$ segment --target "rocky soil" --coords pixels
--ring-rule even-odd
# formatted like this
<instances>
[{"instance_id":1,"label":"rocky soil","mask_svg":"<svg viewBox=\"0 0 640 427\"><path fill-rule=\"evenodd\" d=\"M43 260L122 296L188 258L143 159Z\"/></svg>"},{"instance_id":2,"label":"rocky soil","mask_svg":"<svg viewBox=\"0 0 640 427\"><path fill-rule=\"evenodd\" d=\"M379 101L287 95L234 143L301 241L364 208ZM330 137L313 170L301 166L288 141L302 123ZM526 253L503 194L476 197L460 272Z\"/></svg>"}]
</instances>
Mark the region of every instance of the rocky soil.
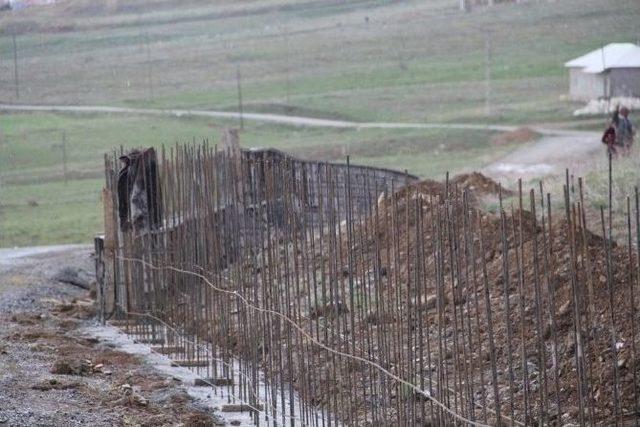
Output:
<instances>
[{"instance_id":1,"label":"rocky soil","mask_svg":"<svg viewBox=\"0 0 640 427\"><path fill-rule=\"evenodd\" d=\"M94 305L89 291L79 286L91 286L92 260L89 247L73 246L23 250L0 250L0 426L154 426L169 425L202 426L224 425L213 411L193 400L185 391L185 385L179 380L160 373L140 358L120 351L111 344L82 334L82 329L94 323Z\"/></svg>"}]
</instances>

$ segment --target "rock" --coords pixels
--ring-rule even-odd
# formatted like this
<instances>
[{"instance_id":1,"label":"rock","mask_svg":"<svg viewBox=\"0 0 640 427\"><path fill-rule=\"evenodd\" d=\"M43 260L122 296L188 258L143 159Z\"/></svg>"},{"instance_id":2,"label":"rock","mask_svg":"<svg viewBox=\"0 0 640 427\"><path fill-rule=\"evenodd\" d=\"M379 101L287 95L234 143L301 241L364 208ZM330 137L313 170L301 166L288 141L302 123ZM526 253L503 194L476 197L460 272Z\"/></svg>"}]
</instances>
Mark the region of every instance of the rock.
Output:
<instances>
[{"instance_id":1,"label":"rock","mask_svg":"<svg viewBox=\"0 0 640 427\"><path fill-rule=\"evenodd\" d=\"M165 404L170 402L175 403L184 403L190 401L191 397L183 390L178 390L171 388L161 388L152 392L149 399L152 403L159 404Z\"/></svg>"},{"instance_id":2,"label":"rock","mask_svg":"<svg viewBox=\"0 0 640 427\"><path fill-rule=\"evenodd\" d=\"M570 422L577 419L579 415L579 408L575 406L568 406L570 407L566 408L566 412L563 414L562 418L564 423Z\"/></svg>"},{"instance_id":3,"label":"rock","mask_svg":"<svg viewBox=\"0 0 640 427\"><path fill-rule=\"evenodd\" d=\"M88 272L83 269L79 268L75 268L67 266L61 269L58 273L54 275L53 279L58 281L80 287L84 289L91 290L91 284L95 282L95 275Z\"/></svg>"},{"instance_id":4,"label":"rock","mask_svg":"<svg viewBox=\"0 0 640 427\"><path fill-rule=\"evenodd\" d=\"M571 300L569 300L559 308L559 316L564 316L568 314L570 310L571 304Z\"/></svg>"},{"instance_id":5,"label":"rock","mask_svg":"<svg viewBox=\"0 0 640 427\"><path fill-rule=\"evenodd\" d=\"M182 425L190 427L202 427L219 426L223 426L227 424L227 423L218 418L214 416L213 417L204 412L196 411L198 412L192 412L188 414L182 418Z\"/></svg>"},{"instance_id":6,"label":"rock","mask_svg":"<svg viewBox=\"0 0 640 427\"><path fill-rule=\"evenodd\" d=\"M92 371L92 365L90 361L86 360L80 361L73 359L58 359L54 364L50 372L54 374L67 375L78 375L80 376L90 374Z\"/></svg>"},{"instance_id":7,"label":"rock","mask_svg":"<svg viewBox=\"0 0 640 427\"><path fill-rule=\"evenodd\" d=\"M148 402L146 398L139 394L134 392L131 396L130 399L131 402L139 406L147 406Z\"/></svg>"}]
</instances>

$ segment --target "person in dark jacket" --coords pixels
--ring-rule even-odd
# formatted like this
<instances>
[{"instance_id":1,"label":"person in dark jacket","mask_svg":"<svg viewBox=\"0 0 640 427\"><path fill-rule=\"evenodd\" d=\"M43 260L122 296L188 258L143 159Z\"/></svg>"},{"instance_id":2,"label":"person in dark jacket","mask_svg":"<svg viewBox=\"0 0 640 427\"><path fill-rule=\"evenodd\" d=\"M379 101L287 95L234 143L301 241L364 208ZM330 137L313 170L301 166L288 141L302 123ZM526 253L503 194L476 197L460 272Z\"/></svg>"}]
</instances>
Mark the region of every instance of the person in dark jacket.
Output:
<instances>
[{"instance_id":1,"label":"person in dark jacket","mask_svg":"<svg viewBox=\"0 0 640 427\"><path fill-rule=\"evenodd\" d=\"M622 148L622 152L627 156L630 152L634 142L635 133L635 129L633 125L628 116L629 114L629 109L624 106L620 108L620 116L616 131L616 145Z\"/></svg>"}]
</instances>

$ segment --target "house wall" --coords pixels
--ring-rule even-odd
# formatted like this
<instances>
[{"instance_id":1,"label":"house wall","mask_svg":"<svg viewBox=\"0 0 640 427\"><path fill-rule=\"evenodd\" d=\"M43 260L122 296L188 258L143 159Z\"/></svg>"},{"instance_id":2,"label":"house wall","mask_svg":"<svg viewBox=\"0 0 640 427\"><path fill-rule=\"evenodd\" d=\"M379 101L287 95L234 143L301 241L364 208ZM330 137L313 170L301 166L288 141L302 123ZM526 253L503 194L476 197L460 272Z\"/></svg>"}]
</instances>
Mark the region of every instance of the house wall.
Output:
<instances>
[{"instance_id":1,"label":"house wall","mask_svg":"<svg viewBox=\"0 0 640 427\"><path fill-rule=\"evenodd\" d=\"M588 101L592 99L597 99L607 95L605 88L606 86L607 78L605 74L596 74L584 73L578 68L570 68L569 72L570 86L570 98L574 100L584 101Z\"/></svg>"},{"instance_id":2,"label":"house wall","mask_svg":"<svg viewBox=\"0 0 640 427\"><path fill-rule=\"evenodd\" d=\"M609 75L611 96L622 97L640 97L640 68L618 68L616 69L611 69Z\"/></svg>"}]
</instances>

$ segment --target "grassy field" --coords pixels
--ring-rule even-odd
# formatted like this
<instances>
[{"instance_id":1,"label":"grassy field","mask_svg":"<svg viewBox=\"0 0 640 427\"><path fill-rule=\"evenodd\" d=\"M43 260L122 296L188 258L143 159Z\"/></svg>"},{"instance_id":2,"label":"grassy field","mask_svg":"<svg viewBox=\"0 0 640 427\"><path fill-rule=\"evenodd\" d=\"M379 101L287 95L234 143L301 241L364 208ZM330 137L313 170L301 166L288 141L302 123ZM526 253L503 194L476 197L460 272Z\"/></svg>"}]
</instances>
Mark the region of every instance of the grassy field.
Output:
<instances>
[{"instance_id":1,"label":"grassy field","mask_svg":"<svg viewBox=\"0 0 640 427\"><path fill-rule=\"evenodd\" d=\"M503 5L460 14L452 0L408 1L304 1L270 0L255 1L153 0L125 1L62 0L55 6L0 13L0 103L114 105L235 110L238 106L236 72L240 72L244 110L353 120L416 121L524 124L575 121L570 114L577 105L565 100L568 78L562 63L610 41L635 41L640 10L636 0L569 0ZM101 115L1 114L0 119L0 246L88 241L101 227L99 200L103 154L118 147L160 146L207 137L215 140L223 127L237 124L222 120ZM403 169L422 176L441 178L446 170L455 172L480 168L513 147L492 145L490 131L414 131L312 129L248 123L240 139L245 146L278 147L302 157L337 160L349 154L354 162ZM11 33L17 35L20 99L16 97L13 74ZM490 83L485 82L486 40L491 42ZM67 175L65 184L62 146L63 132L66 136ZM486 110L487 87L490 94L490 110Z\"/></svg>"},{"instance_id":2,"label":"grassy field","mask_svg":"<svg viewBox=\"0 0 640 427\"><path fill-rule=\"evenodd\" d=\"M30 245L89 241L92 235L101 230L100 190L103 182L102 160L105 151L114 149L164 145L168 148L176 142L192 142L192 137L199 141L205 138L215 142L223 128L234 123L201 119L168 119L152 117L98 115L89 117L57 114L0 114L0 127L4 130L0 142L0 246ZM480 167L508 150L508 145L489 150L492 132L432 130L426 131L333 130L298 128L248 123L241 135L243 146L277 147L302 157L338 161L350 155L355 163L392 167L403 167L418 175L443 177L446 171ZM62 150L63 132L65 136L67 165L66 183Z\"/></svg>"},{"instance_id":3,"label":"grassy field","mask_svg":"<svg viewBox=\"0 0 640 427\"><path fill-rule=\"evenodd\" d=\"M236 67L241 71L243 94L247 109L270 109L275 105L286 105L321 114L367 120L485 121L485 37L491 37L491 121L519 123L541 120L566 120L574 106L560 98L567 90L567 76L562 63L611 41L636 41L640 8L636 0L567 0L478 8L467 14L457 11L457 1L292 1L279 0L232 2L140 0L133 5L120 1L67 0L54 7L0 14L0 58L0 100L15 101L10 32L17 32L22 92L20 102L44 103L115 104L222 109L237 108Z\"/></svg>"}]
</instances>

